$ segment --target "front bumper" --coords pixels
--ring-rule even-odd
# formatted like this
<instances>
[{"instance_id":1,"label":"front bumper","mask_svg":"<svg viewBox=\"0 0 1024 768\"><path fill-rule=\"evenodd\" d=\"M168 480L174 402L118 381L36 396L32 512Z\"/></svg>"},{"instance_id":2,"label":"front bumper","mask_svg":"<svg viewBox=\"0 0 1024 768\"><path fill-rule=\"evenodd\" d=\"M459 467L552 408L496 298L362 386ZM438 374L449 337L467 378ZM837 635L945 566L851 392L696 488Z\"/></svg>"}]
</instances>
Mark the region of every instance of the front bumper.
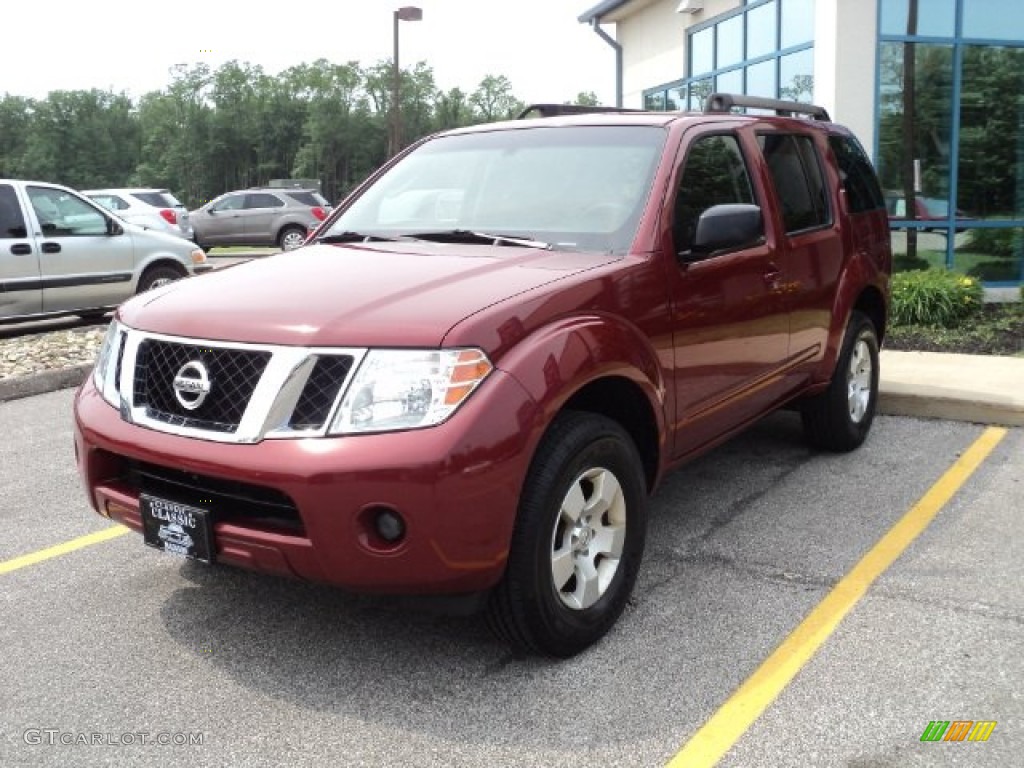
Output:
<instances>
[{"instance_id":1,"label":"front bumper","mask_svg":"<svg viewBox=\"0 0 1024 768\"><path fill-rule=\"evenodd\" d=\"M221 516L215 504L210 505L217 562L365 591L405 593L457 593L477 591L495 585L504 569L521 488L540 431L537 407L514 378L496 370L450 421L429 429L330 438L270 439L251 445L217 443L160 432L123 421L118 412L102 399L89 377L74 399L76 458L92 505L99 513L140 532L139 487L130 468L144 465L221 484L241 482L291 499L300 523L291 529L267 524L264 520ZM373 535L373 511L384 507L401 513L407 533L396 546ZM182 503L200 503L202 499L178 498Z\"/></svg>"}]
</instances>

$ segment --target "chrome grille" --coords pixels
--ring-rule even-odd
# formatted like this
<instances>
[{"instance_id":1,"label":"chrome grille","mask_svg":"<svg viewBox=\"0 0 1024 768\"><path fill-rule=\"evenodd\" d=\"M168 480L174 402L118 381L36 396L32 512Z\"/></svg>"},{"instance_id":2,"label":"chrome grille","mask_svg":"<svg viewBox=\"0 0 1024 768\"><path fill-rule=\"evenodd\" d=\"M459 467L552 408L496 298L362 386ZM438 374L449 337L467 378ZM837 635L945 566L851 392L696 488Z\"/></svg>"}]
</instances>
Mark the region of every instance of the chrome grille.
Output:
<instances>
[{"instance_id":1,"label":"chrome grille","mask_svg":"<svg viewBox=\"0 0 1024 768\"><path fill-rule=\"evenodd\" d=\"M296 430L314 430L322 427L327 419L340 389L347 376L353 361L351 356L335 356L325 355L319 357L313 369L289 420L289 428Z\"/></svg>"},{"instance_id":2,"label":"chrome grille","mask_svg":"<svg viewBox=\"0 0 1024 768\"><path fill-rule=\"evenodd\" d=\"M184 344L156 339L145 339L139 345L134 370L133 406L144 407L148 417L171 425L231 434L236 430L257 385L271 358L271 352ZM178 401L173 388L174 378L185 364L192 361L201 361L209 373L211 391L203 403L194 410L185 409Z\"/></svg>"}]
</instances>

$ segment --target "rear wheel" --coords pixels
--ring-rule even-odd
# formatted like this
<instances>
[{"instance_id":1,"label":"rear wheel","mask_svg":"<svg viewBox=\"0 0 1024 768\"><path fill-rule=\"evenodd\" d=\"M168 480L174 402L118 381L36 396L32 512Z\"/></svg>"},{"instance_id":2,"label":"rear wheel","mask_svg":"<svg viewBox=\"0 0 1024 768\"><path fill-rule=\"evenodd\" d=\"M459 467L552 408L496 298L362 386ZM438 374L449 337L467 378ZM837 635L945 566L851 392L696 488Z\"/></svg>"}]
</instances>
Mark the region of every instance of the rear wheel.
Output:
<instances>
[{"instance_id":1,"label":"rear wheel","mask_svg":"<svg viewBox=\"0 0 1024 768\"><path fill-rule=\"evenodd\" d=\"M877 333L872 321L862 313L854 311L851 316L829 388L824 392L803 402L801 412L805 435L814 447L837 452L845 452L855 449L864 442L872 424L876 408L879 376L879 359Z\"/></svg>"},{"instance_id":2,"label":"rear wheel","mask_svg":"<svg viewBox=\"0 0 1024 768\"><path fill-rule=\"evenodd\" d=\"M287 251L294 250L304 244L307 234L304 228L296 226L288 226L281 231L278 237L278 244L282 250Z\"/></svg>"},{"instance_id":3,"label":"rear wheel","mask_svg":"<svg viewBox=\"0 0 1024 768\"><path fill-rule=\"evenodd\" d=\"M144 272L139 282L138 293L142 293L161 286L178 279L184 276L182 272L172 267L164 265L158 265L149 268Z\"/></svg>"},{"instance_id":4,"label":"rear wheel","mask_svg":"<svg viewBox=\"0 0 1024 768\"><path fill-rule=\"evenodd\" d=\"M607 633L623 610L633 588L643 552L646 527L646 490L641 462L631 438L615 421L593 414L567 412L558 417L546 434L532 462L522 494L505 576L492 594L488 606L488 621L495 633L519 651L566 657L579 653Z\"/></svg>"}]
</instances>

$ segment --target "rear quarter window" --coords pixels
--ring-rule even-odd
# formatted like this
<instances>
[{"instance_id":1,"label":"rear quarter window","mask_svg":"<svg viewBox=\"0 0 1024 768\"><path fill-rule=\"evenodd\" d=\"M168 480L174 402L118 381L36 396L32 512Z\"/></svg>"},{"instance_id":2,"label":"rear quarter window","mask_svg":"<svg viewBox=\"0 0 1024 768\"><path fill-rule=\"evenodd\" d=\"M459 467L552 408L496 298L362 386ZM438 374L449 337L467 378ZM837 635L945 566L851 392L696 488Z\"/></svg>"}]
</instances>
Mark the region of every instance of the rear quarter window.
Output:
<instances>
[{"instance_id":1,"label":"rear quarter window","mask_svg":"<svg viewBox=\"0 0 1024 768\"><path fill-rule=\"evenodd\" d=\"M328 205L327 200L317 193L313 191L290 191L286 193L289 198L303 205L314 207L320 206L321 207Z\"/></svg>"},{"instance_id":2,"label":"rear quarter window","mask_svg":"<svg viewBox=\"0 0 1024 768\"><path fill-rule=\"evenodd\" d=\"M886 202L871 163L860 144L853 137L843 136L829 136L829 145L835 155L850 212L855 213L886 208ZM895 213L895 209L890 209L890 213ZM894 208L897 201L893 198Z\"/></svg>"},{"instance_id":3,"label":"rear quarter window","mask_svg":"<svg viewBox=\"0 0 1024 768\"><path fill-rule=\"evenodd\" d=\"M136 193L131 193L133 197L149 205L160 208L169 207L176 207L181 204L171 195L165 192L140 192Z\"/></svg>"}]
</instances>

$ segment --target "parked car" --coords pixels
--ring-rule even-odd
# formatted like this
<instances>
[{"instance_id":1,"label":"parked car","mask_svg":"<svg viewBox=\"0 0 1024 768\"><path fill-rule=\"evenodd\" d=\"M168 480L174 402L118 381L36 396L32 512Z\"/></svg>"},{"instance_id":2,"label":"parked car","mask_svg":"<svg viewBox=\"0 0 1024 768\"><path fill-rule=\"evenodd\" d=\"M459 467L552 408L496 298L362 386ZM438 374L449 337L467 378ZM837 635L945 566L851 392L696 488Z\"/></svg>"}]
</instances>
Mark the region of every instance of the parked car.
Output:
<instances>
[{"instance_id":1,"label":"parked car","mask_svg":"<svg viewBox=\"0 0 1024 768\"><path fill-rule=\"evenodd\" d=\"M43 182L0 179L0 323L67 314L101 315L129 297L182 277L209 269L204 252L189 241L122 220L93 201L66 187Z\"/></svg>"},{"instance_id":2,"label":"parked car","mask_svg":"<svg viewBox=\"0 0 1024 768\"><path fill-rule=\"evenodd\" d=\"M187 209L168 189L144 188L82 190L83 194L116 214L125 221L179 236L189 240L193 239L193 231L189 221L189 214Z\"/></svg>"},{"instance_id":3,"label":"parked car","mask_svg":"<svg viewBox=\"0 0 1024 768\"><path fill-rule=\"evenodd\" d=\"M299 252L256 260L128 302L117 311L94 371L75 396L76 455L90 501L100 513L137 531L153 529L152 505L172 502L197 520L193 538L211 540L210 561L364 590L480 596L494 631L518 649L558 656L572 655L602 637L621 614L634 587L646 540L646 500L669 470L717 445L778 407L798 408L810 444L839 453L859 447L871 429L878 394L879 347L888 323L892 253L884 199L869 159L853 135L815 106L717 94L705 114L592 110L464 128L426 138L388 163L343 203ZM753 106L799 117L734 114L731 106Z\"/></svg>"},{"instance_id":4,"label":"parked car","mask_svg":"<svg viewBox=\"0 0 1024 768\"><path fill-rule=\"evenodd\" d=\"M943 227L925 227L924 231L946 231L945 223L948 219L949 201L941 198L918 196L914 197L914 207L915 214L912 218L907 215L906 199L902 193L886 191L885 195L886 205L890 221L899 222L910 220L925 222L943 222ZM966 213L957 208L955 215L955 219L966 218ZM963 232L963 228L955 228L956 233Z\"/></svg>"},{"instance_id":5,"label":"parked car","mask_svg":"<svg viewBox=\"0 0 1024 768\"><path fill-rule=\"evenodd\" d=\"M312 189L259 188L232 192L220 196L198 209L191 212L191 221L195 234L195 241L207 251L210 247L233 245L258 246L277 246L286 251L294 250L304 243L309 232L316 228L326 217L331 207L320 193Z\"/></svg>"}]
</instances>

